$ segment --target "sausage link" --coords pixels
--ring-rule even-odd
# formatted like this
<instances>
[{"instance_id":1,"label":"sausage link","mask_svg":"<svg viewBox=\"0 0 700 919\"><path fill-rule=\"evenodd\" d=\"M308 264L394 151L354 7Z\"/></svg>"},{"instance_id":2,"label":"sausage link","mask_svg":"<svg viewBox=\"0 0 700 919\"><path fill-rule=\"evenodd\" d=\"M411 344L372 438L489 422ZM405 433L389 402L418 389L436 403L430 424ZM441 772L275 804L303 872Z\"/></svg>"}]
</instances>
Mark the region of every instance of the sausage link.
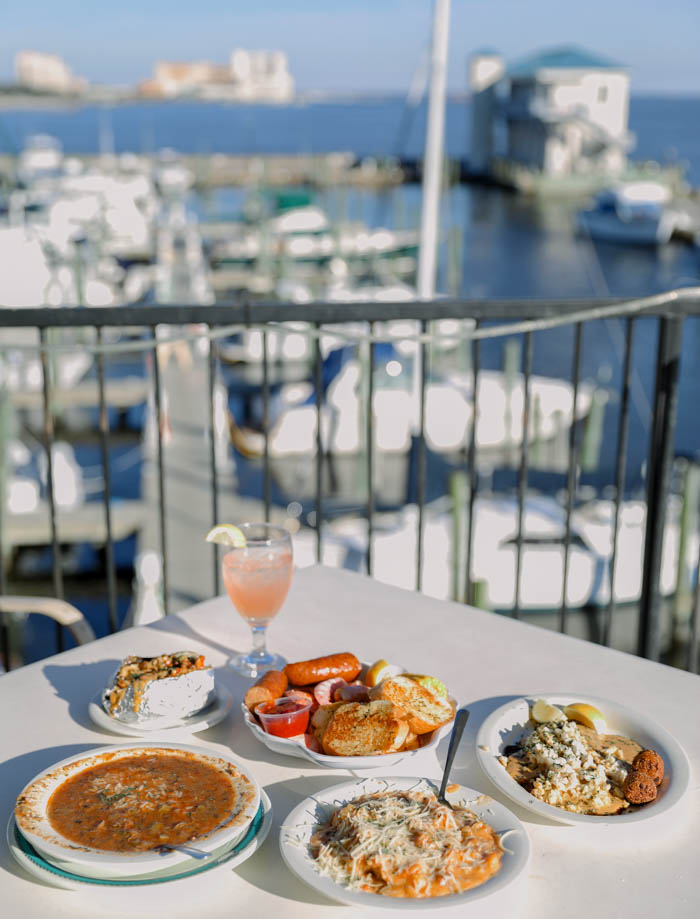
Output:
<instances>
[{"instance_id":1,"label":"sausage link","mask_svg":"<svg viewBox=\"0 0 700 919\"><path fill-rule=\"evenodd\" d=\"M281 697L287 688L288 684L287 676L281 671L271 670L266 673L251 687L247 691L244 698L244 703L249 710L253 711L256 705L262 702L272 702Z\"/></svg>"},{"instance_id":2,"label":"sausage link","mask_svg":"<svg viewBox=\"0 0 700 919\"><path fill-rule=\"evenodd\" d=\"M346 652L324 656L310 660L287 664L284 671L291 685L300 686L317 683L335 677L341 678L349 681L355 679L361 670L361 664L354 654Z\"/></svg>"}]
</instances>

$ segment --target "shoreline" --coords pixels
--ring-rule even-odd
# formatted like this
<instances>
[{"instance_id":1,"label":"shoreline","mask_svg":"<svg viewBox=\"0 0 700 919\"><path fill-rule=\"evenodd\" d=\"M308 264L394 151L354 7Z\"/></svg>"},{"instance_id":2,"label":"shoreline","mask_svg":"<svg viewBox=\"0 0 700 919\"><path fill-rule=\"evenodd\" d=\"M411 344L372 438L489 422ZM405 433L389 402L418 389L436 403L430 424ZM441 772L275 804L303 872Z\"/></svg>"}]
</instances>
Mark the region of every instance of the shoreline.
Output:
<instances>
[{"instance_id":1,"label":"shoreline","mask_svg":"<svg viewBox=\"0 0 700 919\"><path fill-rule=\"evenodd\" d=\"M0 91L0 110L35 109L72 110L96 107L116 107L136 105L190 105L250 108L258 107L287 108L330 104L336 105L377 104L405 100L405 93L398 91L379 92L323 91L309 90L298 94L293 98L286 101L200 98L196 96L158 97L143 96L130 91L97 93L90 95L63 95ZM630 94L631 101L652 100L673 100L687 102L700 102L700 92L686 92L645 91ZM470 92L457 90L447 93L447 100L452 103L471 105Z\"/></svg>"}]
</instances>

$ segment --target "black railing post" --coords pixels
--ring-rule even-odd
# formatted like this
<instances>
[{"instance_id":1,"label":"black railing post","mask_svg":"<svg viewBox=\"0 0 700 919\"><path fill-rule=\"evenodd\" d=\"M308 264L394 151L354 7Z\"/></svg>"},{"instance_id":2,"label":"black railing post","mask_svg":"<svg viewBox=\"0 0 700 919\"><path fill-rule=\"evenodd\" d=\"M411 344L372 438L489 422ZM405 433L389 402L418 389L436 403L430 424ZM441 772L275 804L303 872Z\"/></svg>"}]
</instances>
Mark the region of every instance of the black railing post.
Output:
<instances>
[{"instance_id":1,"label":"black railing post","mask_svg":"<svg viewBox=\"0 0 700 919\"><path fill-rule=\"evenodd\" d=\"M521 611L521 586L523 543L523 531L528 478L529 451L530 411L530 380L532 372L534 343L532 333L528 332L525 336L525 350L523 368L523 401L522 426L521 459L518 478L518 502L516 548L515 585L514 605L511 614L513 618L520 619Z\"/></svg>"},{"instance_id":2,"label":"black railing post","mask_svg":"<svg viewBox=\"0 0 700 919\"><path fill-rule=\"evenodd\" d=\"M314 381L316 416L316 455L315 478L315 524L317 537L316 544L316 559L319 564L322 560L322 523L323 513L322 490L322 480L324 457L322 433L322 417L323 395L322 375L321 334L321 324L315 323L314 352Z\"/></svg>"},{"instance_id":3,"label":"black railing post","mask_svg":"<svg viewBox=\"0 0 700 919\"><path fill-rule=\"evenodd\" d=\"M474 599L473 592L472 571L475 531L475 504L478 486L478 474L476 458L479 410L478 390L480 355L479 340L473 339L471 343L472 355L472 417L467 458L467 469L469 480L469 493L465 567L465 580L464 599L465 603L472 603ZM478 319L475 323L475 329L480 328Z\"/></svg>"},{"instance_id":4,"label":"black railing post","mask_svg":"<svg viewBox=\"0 0 700 919\"><path fill-rule=\"evenodd\" d=\"M421 356L420 370L419 415L419 421L416 470L418 515L417 522L416 575L416 590L421 592L423 581L424 516L427 486L427 458L425 438L426 404L426 390L428 375L427 363L430 354L425 337L428 329L428 323L424 319L420 321L421 341L417 346L420 350Z\"/></svg>"},{"instance_id":5,"label":"black railing post","mask_svg":"<svg viewBox=\"0 0 700 919\"><path fill-rule=\"evenodd\" d=\"M219 525L219 497L216 443L216 408L215 403L216 361L217 357L215 340L211 335L214 326L209 325L208 376L209 428L209 451L211 494L211 523L212 527ZM212 544L212 575L215 596L219 594L220 588L220 571L217 544Z\"/></svg>"},{"instance_id":6,"label":"black railing post","mask_svg":"<svg viewBox=\"0 0 700 919\"><path fill-rule=\"evenodd\" d=\"M640 602L637 654L658 661L661 651L661 599L659 585L667 500L669 491L678 403L678 385L682 339L683 319L662 317L659 322L654 402L648 467L647 504L642 588Z\"/></svg>"},{"instance_id":7,"label":"black railing post","mask_svg":"<svg viewBox=\"0 0 700 919\"><path fill-rule=\"evenodd\" d=\"M372 548L375 505L374 484L374 417L373 413L374 399L374 381L375 351L373 339L374 331L374 323L369 322L369 331L368 372L367 401L366 428L366 465L367 487L367 536L366 567L368 575L372 575Z\"/></svg>"},{"instance_id":8,"label":"black railing post","mask_svg":"<svg viewBox=\"0 0 700 919\"><path fill-rule=\"evenodd\" d=\"M57 511L54 484L53 467L54 427L52 400L52 382L50 378L50 369L48 357L48 346L47 331L46 327L40 327L40 340L43 389L43 423L44 443L47 465L47 488L49 511L52 553L52 573L54 594L56 598L63 599L64 593L62 562L62 556L58 536ZM61 625L56 622L57 649L60 653L63 649L63 634Z\"/></svg>"},{"instance_id":9,"label":"black railing post","mask_svg":"<svg viewBox=\"0 0 700 919\"><path fill-rule=\"evenodd\" d=\"M268 522L271 518L271 476L269 446L270 404L269 369L268 344L268 331L262 330L262 366L263 372L262 395L262 423L264 435L263 457L264 509L264 519Z\"/></svg>"},{"instance_id":10,"label":"black railing post","mask_svg":"<svg viewBox=\"0 0 700 919\"><path fill-rule=\"evenodd\" d=\"M6 494L6 485L9 475L5 445L0 441L0 597L6 593L6 580L5 571L6 561L4 551L4 517ZM0 612L0 661L5 670L9 671L11 663L10 658L10 649L9 630L5 615ZM0 387L0 433L7 437L7 417L6 412L9 407L9 394Z\"/></svg>"},{"instance_id":11,"label":"black railing post","mask_svg":"<svg viewBox=\"0 0 700 919\"><path fill-rule=\"evenodd\" d=\"M609 570L610 592L608 606L604 613L602 631L602 643L607 646L610 644L613 620L616 607L616 582L617 556L620 527L620 516L621 503L624 498L627 455L629 439L629 416L631 385L632 356L635 322L634 318L627 318L626 323L626 347L620 401L620 410L616 467L615 503L613 527L613 543Z\"/></svg>"},{"instance_id":12,"label":"black railing post","mask_svg":"<svg viewBox=\"0 0 700 919\"><path fill-rule=\"evenodd\" d=\"M163 596L164 610L167 615L169 603L168 584L165 487L163 441L163 433L162 428L164 419L163 414L161 377L157 341L157 327L155 324L152 328L152 339L154 343L153 354L153 372L155 407L155 420L157 439L158 500L159 517L160 544L162 560Z\"/></svg>"},{"instance_id":13,"label":"black railing post","mask_svg":"<svg viewBox=\"0 0 700 919\"><path fill-rule=\"evenodd\" d=\"M686 656L686 669L692 673L698 673L698 645L700 641L700 552L695 569L696 575L696 582L694 598L690 624L690 632Z\"/></svg>"},{"instance_id":14,"label":"black railing post","mask_svg":"<svg viewBox=\"0 0 700 919\"><path fill-rule=\"evenodd\" d=\"M118 627L117 588L111 511L111 473L109 453L109 438L110 430L105 388L104 354L99 350L96 355L96 362L98 381L99 407L99 423L100 443L104 482L104 502L106 537L105 548L105 560L107 572L109 622L110 631L115 632ZM103 328L96 327L96 339L98 346L103 346Z\"/></svg>"},{"instance_id":15,"label":"black railing post","mask_svg":"<svg viewBox=\"0 0 700 919\"><path fill-rule=\"evenodd\" d=\"M566 634L569 610L568 595L569 565L572 532L571 521L576 491L579 465L579 446L577 408L580 378L581 357L583 342L583 323L577 323L575 330L572 375L572 416L569 431L569 461L567 479L566 517L565 528L563 568L562 595L559 617L559 631Z\"/></svg>"}]
</instances>

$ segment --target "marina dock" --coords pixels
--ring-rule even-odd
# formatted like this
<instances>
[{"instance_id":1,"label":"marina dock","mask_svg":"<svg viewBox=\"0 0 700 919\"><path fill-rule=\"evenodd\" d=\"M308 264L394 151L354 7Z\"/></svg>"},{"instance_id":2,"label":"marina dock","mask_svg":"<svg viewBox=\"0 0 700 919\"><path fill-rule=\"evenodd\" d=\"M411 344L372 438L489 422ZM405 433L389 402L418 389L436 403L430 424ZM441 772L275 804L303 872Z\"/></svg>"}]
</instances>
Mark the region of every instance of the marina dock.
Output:
<instances>
[{"instance_id":1,"label":"marina dock","mask_svg":"<svg viewBox=\"0 0 700 919\"><path fill-rule=\"evenodd\" d=\"M359 158L351 152L340 151L320 154L270 154L264 155L202 154L178 154L178 160L193 173L195 188L201 189L231 186L248 187L263 185L270 187L283 187L303 185L316 186L345 186L372 189L396 186L410 180L414 169L409 164L404 168L398 160L391 158ZM112 158L97 154L77 154L73 156L87 168L104 169ZM0 179L12 177L17 158L6 154L0 154ZM131 157L134 167L148 169L157 161L157 157L141 154Z\"/></svg>"},{"instance_id":2,"label":"marina dock","mask_svg":"<svg viewBox=\"0 0 700 919\"><path fill-rule=\"evenodd\" d=\"M104 544L107 540L107 531L103 504L99 502L86 502L73 509L60 509L57 513L57 529L58 541L62 544L92 543L96 545ZM6 514L4 535L9 545L40 546L50 544L52 540L49 509L46 501L41 501L36 510L19 514ZM114 500L111 505L111 523L113 540L119 541L141 531L145 524L148 510L140 500Z\"/></svg>"}]
</instances>

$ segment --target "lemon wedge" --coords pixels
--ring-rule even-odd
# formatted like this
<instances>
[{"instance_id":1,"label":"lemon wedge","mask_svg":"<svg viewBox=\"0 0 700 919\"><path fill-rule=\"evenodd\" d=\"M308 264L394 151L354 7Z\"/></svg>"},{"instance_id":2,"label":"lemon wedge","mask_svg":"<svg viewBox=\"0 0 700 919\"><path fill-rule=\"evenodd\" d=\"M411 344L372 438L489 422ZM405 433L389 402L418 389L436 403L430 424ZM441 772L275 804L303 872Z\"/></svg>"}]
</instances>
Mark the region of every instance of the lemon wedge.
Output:
<instances>
[{"instance_id":1,"label":"lemon wedge","mask_svg":"<svg viewBox=\"0 0 700 919\"><path fill-rule=\"evenodd\" d=\"M416 674L405 674L403 675L422 685L440 697L447 699L448 697L448 692L447 688L443 682L436 678L428 675Z\"/></svg>"},{"instance_id":2,"label":"lemon wedge","mask_svg":"<svg viewBox=\"0 0 700 919\"><path fill-rule=\"evenodd\" d=\"M564 711L543 699L537 699L531 709L530 714L533 721L537 723L555 722L559 722L567 720L567 716Z\"/></svg>"},{"instance_id":3,"label":"lemon wedge","mask_svg":"<svg viewBox=\"0 0 700 919\"><path fill-rule=\"evenodd\" d=\"M379 659L368 668L364 681L366 686L371 688L388 678L403 674L402 668L395 664L390 664L384 659Z\"/></svg>"},{"instance_id":4,"label":"lemon wedge","mask_svg":"<svg viewBox=\"0 0 700 919\"><path fill-rule=\"evenodd\" d=\"M368 668L364 681L367 687L372 688L378 685L382 680L391 675L391 667L385 659L379 659Z\"/></svg>"},{"instance_id":5,"label":"lemon wedge","mask_svg":"<svg viewBox=\"0 0 700 919\"><path fill-rule=\"evenodd\" d=\"M564 713L568 718L594 730L598 733L604 733L607 727L605 718L599 710L594 706L588 703L579 702L569 705L564 708Z\"/></svg>"},{"instance_id":6,"label":"lemon wedge","mask_svg":"<svg viewBox=\"0 0 700 919\"><path fill-rule=\"evenodd\" d=\"M206 536L206 541L210 543L214 543L226 546L232 548L244 548L246 545L246 537L239 527L232 524L219 524L211 529Z\"/></svg>"}]
</instances>

